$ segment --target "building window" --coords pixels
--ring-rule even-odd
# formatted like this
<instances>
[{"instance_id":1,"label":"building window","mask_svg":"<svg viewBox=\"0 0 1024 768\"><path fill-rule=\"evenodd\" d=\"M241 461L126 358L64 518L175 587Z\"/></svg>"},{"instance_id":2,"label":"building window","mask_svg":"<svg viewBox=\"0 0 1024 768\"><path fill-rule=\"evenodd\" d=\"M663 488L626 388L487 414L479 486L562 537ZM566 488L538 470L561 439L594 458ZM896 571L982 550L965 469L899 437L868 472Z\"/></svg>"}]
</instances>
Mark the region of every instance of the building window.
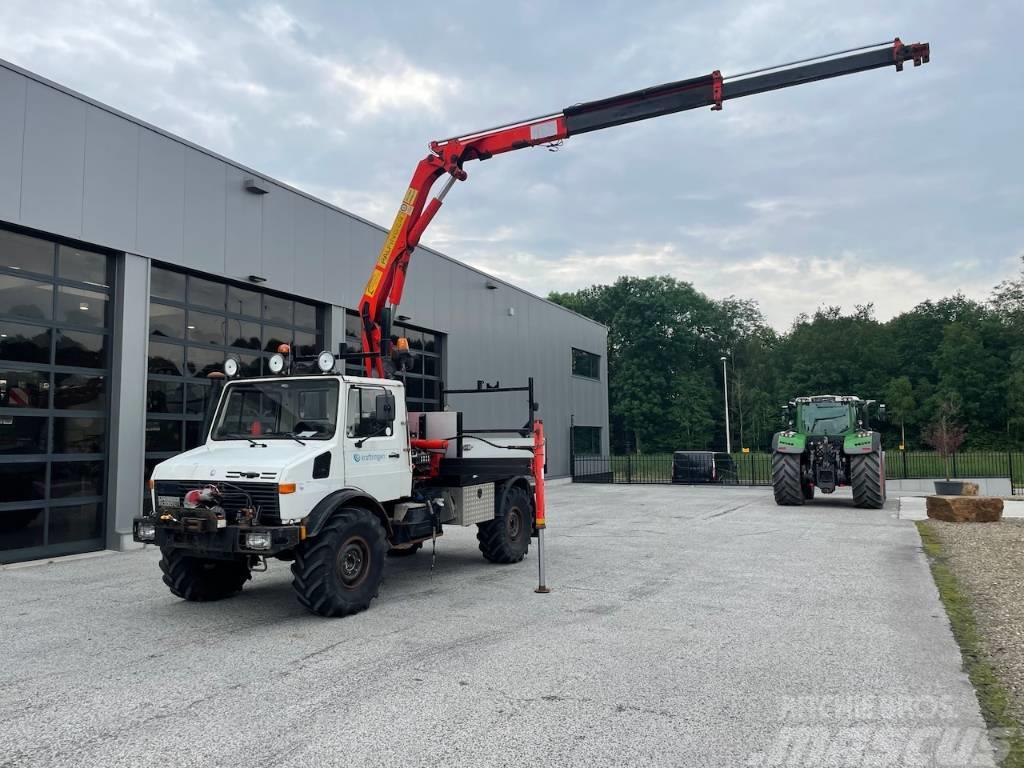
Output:
<instances>
[{"instance_id":1,"label":"building window","mask_svg":"<svg viewBox=\"0 0 1024 768\"><path fill-rule=\"evenodd\" d=\"M600 379L600 356L589 352L573 348L572 351L572 374L583 377L598 380Z\"/></svg>"},{"instance_id":2,"label":"building window","mask_svg":"<svg viewBox=\"0 0 1024 768\"><path fill-rule=\"evenodd\" d=\"M106 254L0 229L0 563L98 549L103 546L107 441L110 329L110 291L113 263Z\"/></svg>"},{"instance_id":3,"label":"building window","mask_svg":"<svg viewBox=\"0 0 1024 768\"><path fill-rule=\"evenodd\" d=\"M399 377L405 383L408 411L434 411L440 409L442 378L442 350L444 335L436 332L416 328L395 322L392 327L392 340L396 340L400 334L408 339L413 358L410 369ZM362 334L360 318L354 313L349 312L346 318L346 344L349 352L357 352L362 350ZM351 360L346 362L346 373L353 375L366 375L363 361Z\"/></svg>"},{"instance_id":4,"label":"building window","mask_svg":"<svg viewBox=\"0 0 1024 768\"><path fill-rule=\"evenodd\" d=\"M158 462L196 446L202 441L201 429L209 403L211 384L207 374L221 369L227 356L239 359L241 376L269 375L267 361L281 343L291 344L294 355L314 355L323 350L323 313L317 305L153 265L150 274L149 337L145 443L146 480Z\"/></svg>"},{"instance_id":5,"label":"building window","mask_svg":"<svg viewBox=\"0 0 1024 768\"><path fill-rule=\"evenodd\" d=\"M579 426L573 426L572 431L572 437L573 443L572 448L574 456L586 456L601 455L601 427Z\"/></svg>"}]
</instances>

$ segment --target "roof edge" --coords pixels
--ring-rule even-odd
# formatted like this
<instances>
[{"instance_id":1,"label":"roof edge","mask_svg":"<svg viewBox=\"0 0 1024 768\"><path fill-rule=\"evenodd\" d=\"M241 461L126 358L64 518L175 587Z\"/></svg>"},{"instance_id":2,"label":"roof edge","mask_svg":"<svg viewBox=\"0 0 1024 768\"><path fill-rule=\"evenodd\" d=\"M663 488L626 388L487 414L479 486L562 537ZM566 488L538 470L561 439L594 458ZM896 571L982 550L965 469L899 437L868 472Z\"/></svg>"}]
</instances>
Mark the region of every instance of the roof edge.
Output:
<instances>
[{"instance_id":1,"label":"roof edge","mask_svg":"<svg viewBox=\"0 0 1024 768\"><path fill-rule=\"evenodd\" d=\"M0 57L0 67L27 78L139 126L254 176L258 177L322 206L376 229L386 235L388 228L346 210L293 186L238 162L132 115L85 95ZM495 281L522 294L538 300L607 330L608 326L513 284L503 279L434 249L418 244L417 249L428 252L442 259Z\"/></svg>"}]
</instances>

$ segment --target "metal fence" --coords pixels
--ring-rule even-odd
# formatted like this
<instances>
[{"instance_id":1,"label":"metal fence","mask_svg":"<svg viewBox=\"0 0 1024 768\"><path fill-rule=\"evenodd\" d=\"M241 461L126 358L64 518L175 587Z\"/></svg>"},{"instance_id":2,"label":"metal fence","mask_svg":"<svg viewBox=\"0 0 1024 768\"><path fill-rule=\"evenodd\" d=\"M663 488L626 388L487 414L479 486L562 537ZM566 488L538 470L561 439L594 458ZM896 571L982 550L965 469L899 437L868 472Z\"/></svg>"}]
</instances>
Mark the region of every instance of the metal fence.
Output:
<instances>
[{"instance_id":1,"label":"metal fence","mask_svg":"<svg viewBox=\"0 0 1024 768\"><path fill-rule=\"evenodd\" d=\"M722 454L716 454L715 473L696 471L691 467L677 467L673 473L673 454L636 454L605 456L572 456L571 461L573 483L671 484L716 484L754 486L771 485L771 453L731 453L731 461ZM986 478L1009 478L1014 494L1024 494L1024 452L1004 451L976 452L962 452L945 459L933 451L886 451L886 476L890 479L943 479L948 475L953 479Z\"/></svg>"}]
</instances>

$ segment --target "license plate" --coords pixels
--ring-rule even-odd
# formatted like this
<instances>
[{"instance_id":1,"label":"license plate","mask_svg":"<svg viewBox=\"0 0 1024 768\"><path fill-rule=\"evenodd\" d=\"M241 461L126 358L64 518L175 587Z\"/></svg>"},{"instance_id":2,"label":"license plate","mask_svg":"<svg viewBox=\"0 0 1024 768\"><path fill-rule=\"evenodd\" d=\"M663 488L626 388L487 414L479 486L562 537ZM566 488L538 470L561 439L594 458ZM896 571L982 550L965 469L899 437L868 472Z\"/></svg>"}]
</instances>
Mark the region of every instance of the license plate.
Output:
<instances>
[{"instance_id":1,"label":"license plate","mask_svg":"<svg viewBox=\"0 0 1024 768\"><path fill-rule=\"evenodd\" d=\"M157 503L158 507L180 507L181 505L180 498L176 496L157 496Z\"/></svg>"}]
</instances>

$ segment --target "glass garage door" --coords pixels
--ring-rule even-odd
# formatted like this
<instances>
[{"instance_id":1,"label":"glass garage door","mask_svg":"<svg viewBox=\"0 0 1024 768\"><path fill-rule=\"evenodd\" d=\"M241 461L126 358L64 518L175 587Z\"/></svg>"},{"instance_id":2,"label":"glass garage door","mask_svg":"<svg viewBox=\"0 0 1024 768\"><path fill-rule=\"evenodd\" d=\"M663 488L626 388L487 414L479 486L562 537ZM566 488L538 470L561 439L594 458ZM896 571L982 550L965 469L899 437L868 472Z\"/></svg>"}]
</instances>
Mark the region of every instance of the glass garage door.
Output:
<instances>
[{"instance_id":1,"label":"glass garage door","mask_svg":"<svg viewBox=\"0 0 1024 768\"><path fill-rule=\"evenodd\" d=\"M443 334L395 322L393 326L392 340L396 341L400 334L408 339L413 358L409 370L400 376L406 387L407 406L410 411L439 411L442 380ZM346 343L349 352L357 352L362 350L362 336L361 321L356 313L349 311L346 315ZM346 372L352 375L366 375L363 362L349 360L346 364Z\"/></svg>"},{"instance_id":2,"label":"glass garage door","mask_svg":"<svg viewBox=\"0 0 1024 768\"><path fill-rule=\"evenodd\" d=\"M0 229L0 563L103 549L109 379L111 259L106 255Z\"/></svg>"}]
</instances>

